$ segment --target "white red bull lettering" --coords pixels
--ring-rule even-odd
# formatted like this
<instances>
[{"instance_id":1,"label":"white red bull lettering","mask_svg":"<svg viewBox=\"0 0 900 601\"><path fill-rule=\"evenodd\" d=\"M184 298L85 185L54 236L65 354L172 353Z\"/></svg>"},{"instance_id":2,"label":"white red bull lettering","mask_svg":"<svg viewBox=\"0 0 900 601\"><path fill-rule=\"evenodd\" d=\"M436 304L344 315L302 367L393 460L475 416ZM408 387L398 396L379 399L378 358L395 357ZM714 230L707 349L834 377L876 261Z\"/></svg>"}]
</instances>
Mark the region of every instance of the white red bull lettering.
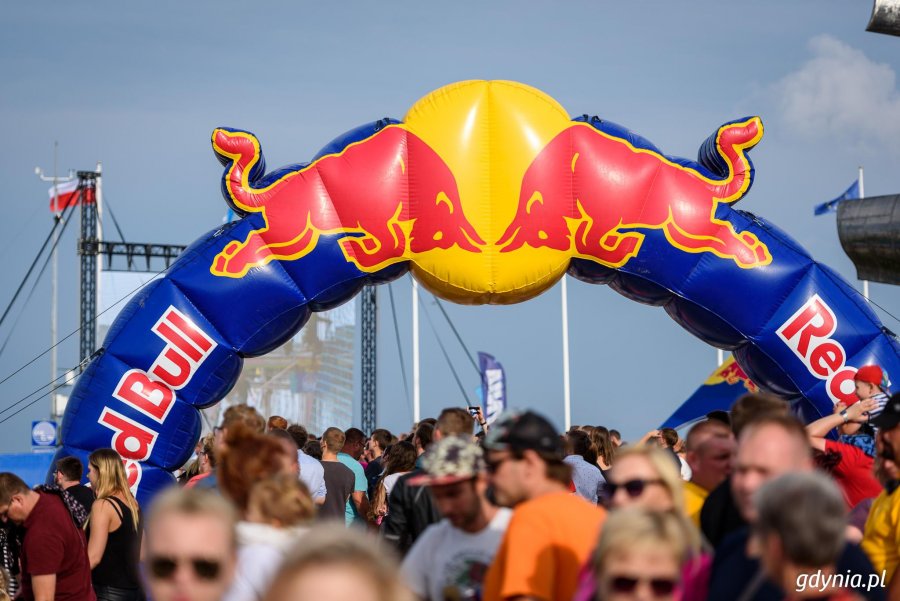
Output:
<instances>
[{"instance_id":1,"label":"white red bull lettering","mask_svg":"<svg viewBox=\"0 0 900 601\"><path fill-rule=\"evenodd\" d=\"M176 399L176 391L187 385L218 344L186 316L173 306L169 306L151 330L167 344L155 359L149 370L132 369L125 372L118 381L112 397L160 424L162 429ZM130 487L135 490L140 482L142 473L141 462L149 458L160 432L124 416L110 407L105 407L97 422L113 431L111 446L123 457Z\"/></svg>"},{"instance_id":2,"label":"white red bull lettering","mask_svg":"<svg viewBox=\"0 0 900 601\"><path fill-rule=\"evenodd\" d=\"M827 392L834 403L840 402L849 403L855 402L853 378L857 369L846 365L846 352L842 345L832 337L837 328L837 317L831 309L816 293L777 330L778 336L800 359L812 375L827 382Z\"/></svg>"}]
</instances>

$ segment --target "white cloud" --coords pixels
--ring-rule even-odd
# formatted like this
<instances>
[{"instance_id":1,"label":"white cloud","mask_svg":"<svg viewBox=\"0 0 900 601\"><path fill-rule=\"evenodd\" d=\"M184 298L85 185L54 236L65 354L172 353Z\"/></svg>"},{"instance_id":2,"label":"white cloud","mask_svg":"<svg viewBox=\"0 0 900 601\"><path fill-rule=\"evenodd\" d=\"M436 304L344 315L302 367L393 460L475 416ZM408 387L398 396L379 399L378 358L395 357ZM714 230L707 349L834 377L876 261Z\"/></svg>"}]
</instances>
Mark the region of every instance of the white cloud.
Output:
<instances>
[{"instance_id":1,"label":"white cloud","mask_svg":"<svg viewBox=\"0 0 900 601\"><path fill-rule=\"evenodd\" d=\"M802 134L817 138L834 137L870 148L874 146L900 151L900 97L896 85L896 74L890 66L873 61L862 52L826 34L810 39L809 46L813 56L797 70L789 74L774 85L775 96L782 116L788 124Z\"/></svg>"}]
</instances>

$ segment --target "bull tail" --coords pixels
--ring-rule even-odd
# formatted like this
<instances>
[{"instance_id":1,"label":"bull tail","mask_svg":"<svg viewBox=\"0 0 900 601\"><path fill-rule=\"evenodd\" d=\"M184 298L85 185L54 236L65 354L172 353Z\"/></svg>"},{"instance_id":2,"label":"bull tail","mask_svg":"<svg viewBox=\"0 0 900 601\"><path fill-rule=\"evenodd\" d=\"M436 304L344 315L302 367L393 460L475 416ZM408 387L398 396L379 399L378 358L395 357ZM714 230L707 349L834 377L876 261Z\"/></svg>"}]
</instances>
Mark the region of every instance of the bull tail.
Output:
<instances>
[{"instance_id":1,"label":"bull tail","mask_svg":"<svg viewBox=\"0 0 900 601\"><path fill-rule=\"evenodd\" d=\"M720 201L730 203L740 200L750 188L755 174L754 167L747 153L761 140L763 133L763 126L759 117L752 117L724 124L702 144L698 154L698 162L720 179L707 179L709 188Z\"/></svg>"},{"instance_id":2,"label":"bull tail","mask_svg":"<svg viewBox=\"0 0 900 601\"><path fill-rule=\"evenodd\" d=\"M225 167L221 185L222 193L226 201L236 211L242 214L259 210L262 198L253 185L265 172L265 163L260 144L256 136L249 132L227 128L218 128L213 131L212 138L213 149L218 159Z\"/></svg>"}]
</instances>

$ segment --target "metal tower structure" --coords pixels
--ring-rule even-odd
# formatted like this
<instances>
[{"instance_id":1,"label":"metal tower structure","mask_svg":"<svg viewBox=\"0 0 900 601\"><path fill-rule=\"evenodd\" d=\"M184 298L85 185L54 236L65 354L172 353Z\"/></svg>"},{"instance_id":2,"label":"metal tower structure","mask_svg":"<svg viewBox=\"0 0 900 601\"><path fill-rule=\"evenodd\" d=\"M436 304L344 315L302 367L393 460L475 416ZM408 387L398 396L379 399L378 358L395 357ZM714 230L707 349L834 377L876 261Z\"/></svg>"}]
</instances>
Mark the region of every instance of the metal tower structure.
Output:
<instances>
[{"instance_id":1,"label":"metal tower structure","mask_svg":"<svg viewBox=\"0 0 900 601\"><path fill-rule=\"evenodd\" d=\"M79 186L82 190L80 200L80 236L76 252L80 255L80 338L79 357L80 363L92 355L96 347L96 331L98 270L97 259L99 243L98 228L97 190L100 177L100 171L78 171Z\"/></svg>"},{"instance_id":2,"label":"metal tower structure","mask_svg":"<svg viewBox=\"0 0 900 601\"><path fill-rule=\"evenodd\" d=\"M375 286L365 286L361 294L361 418L361 429L369 435L377 426L376 378L377 374L377 344L376 340L377 326L377 296Z\"/></svg>"}]
</instances>

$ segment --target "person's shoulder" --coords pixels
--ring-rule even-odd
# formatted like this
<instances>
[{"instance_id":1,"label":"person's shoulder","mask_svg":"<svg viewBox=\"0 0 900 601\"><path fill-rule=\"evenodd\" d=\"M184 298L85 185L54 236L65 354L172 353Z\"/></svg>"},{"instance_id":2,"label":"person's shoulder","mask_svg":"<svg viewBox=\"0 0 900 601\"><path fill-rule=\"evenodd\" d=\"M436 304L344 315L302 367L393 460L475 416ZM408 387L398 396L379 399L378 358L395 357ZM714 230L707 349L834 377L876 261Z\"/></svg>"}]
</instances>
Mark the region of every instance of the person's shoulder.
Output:
<instances>
[{"instance_id":1,"label":"person's shoulder","mask_svg":"<svg viewBox=\"0 0 900 601\"><path fill-rule=\"evenodd\" d=\"M550 515L555 519L562 517L574 519L582 519L594 517L602 520L605 516L605 510L587 501L578 495L567 492L560 492L540 496L525 502L516 507L514 516L517 521Z\"/></svg>"}]
</instances>

